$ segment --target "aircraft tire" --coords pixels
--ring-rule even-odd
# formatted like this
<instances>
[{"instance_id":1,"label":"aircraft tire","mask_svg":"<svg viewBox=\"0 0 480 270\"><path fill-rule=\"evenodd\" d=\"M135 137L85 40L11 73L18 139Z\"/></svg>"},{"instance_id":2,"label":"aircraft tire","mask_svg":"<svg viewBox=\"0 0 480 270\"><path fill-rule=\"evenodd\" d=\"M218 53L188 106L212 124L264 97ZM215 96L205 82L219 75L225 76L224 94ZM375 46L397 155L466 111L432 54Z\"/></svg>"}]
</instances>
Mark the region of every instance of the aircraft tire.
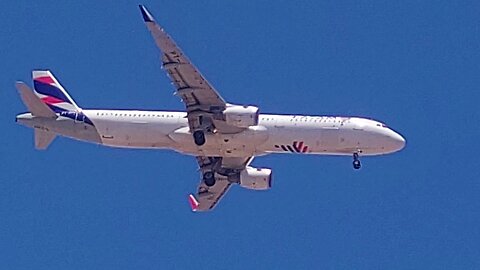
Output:
<instances>
[{"instance_id":1,"label":"aircraft tire","mask_svg":"<svg viewBox=\"0 0 480 270\"><path fill-rule=\"evenodd\" d=\"M201 146L205 144L206 141L204 132L202 130L198 130L194 132L193 135L195 143L197 146Z\"/></svg>"},{"instance_id":2,"label":"aircraft tire","mask_svg":"<svg viewBox=\"0 0 480 270\"><path fill-rule=\"evenodd\" d=\"M215 185L216 180L213 172L212 171L208 171L204 173L203 178L204 181L207 186L210 187L214 185Z\"/></svg>"},{"instance_id":3,"label":"aircraft tire","mask_svg":"<svg viewBox=\"0 0 480 270\"><path fill-rule=\"evenodd\" d=\"M361 168L361 164L359 160L354 160L353 163L354 170L355 169L357 170Z\"/></svg>"}]
</instances>

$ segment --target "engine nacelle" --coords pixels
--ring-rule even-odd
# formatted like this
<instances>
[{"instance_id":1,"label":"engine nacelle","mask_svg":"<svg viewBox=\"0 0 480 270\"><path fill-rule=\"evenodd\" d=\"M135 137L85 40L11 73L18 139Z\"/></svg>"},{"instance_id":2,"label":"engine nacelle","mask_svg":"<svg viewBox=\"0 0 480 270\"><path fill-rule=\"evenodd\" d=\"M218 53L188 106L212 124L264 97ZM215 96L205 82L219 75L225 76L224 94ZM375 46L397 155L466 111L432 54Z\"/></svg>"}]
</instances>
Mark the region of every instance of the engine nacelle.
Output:
<instances>
[{"instance_id":1,"label":"engine nacelle","mask_svg":"<svg viewBox=\"0 0 480 270\"><path fill-rule=\"evenodd\" d=\"M256 168L248 166L240 173L239 185L243 187L248 189L259 190L266 190L271 188L272 182L272 170L265 168Z\"/></svg>"},{"instance_id":2,"label":"engine nacelle","mask_svg":"<svg viewBox=\"0 0 480 270\"><path fill-rule=\"evenodd\" d=\"M242 128L246 128L250 126L254 126L258 125L259 119L259 108L254 106L244 106L234 105L226 108L223 112L225 119L227 124Z\"/></svg>"}]
</instances>

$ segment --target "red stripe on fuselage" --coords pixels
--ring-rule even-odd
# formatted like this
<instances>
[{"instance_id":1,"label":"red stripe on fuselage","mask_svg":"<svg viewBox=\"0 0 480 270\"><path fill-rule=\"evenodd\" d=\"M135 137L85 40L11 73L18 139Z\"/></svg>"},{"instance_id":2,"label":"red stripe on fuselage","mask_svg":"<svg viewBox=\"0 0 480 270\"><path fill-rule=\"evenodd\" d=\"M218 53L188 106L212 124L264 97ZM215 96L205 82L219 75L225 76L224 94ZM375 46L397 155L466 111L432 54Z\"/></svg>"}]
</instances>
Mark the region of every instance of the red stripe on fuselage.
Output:
<instances>
[{"instance_id":1,"label":"red stripe on fuselage","mask_svg":"<svg viewBox=\"0 0 480 270\"><path fill-rule=\"evenodd\" d=\"M294 141L293 144L293 148L298 152L299 152L299 148L297 148L297 141Z\"/></svg>"},{"instance_id":2,"label":"red stripe on fuselage","mask_svg":"<svg viewBox=\"0 0 480 270\"><path fill-rule=\"evenodd\" d=\"M303 141L300 141L298 145L298 146L299 151L303 151L302 150L304 143Z\"/></svg>"}]
</instances>

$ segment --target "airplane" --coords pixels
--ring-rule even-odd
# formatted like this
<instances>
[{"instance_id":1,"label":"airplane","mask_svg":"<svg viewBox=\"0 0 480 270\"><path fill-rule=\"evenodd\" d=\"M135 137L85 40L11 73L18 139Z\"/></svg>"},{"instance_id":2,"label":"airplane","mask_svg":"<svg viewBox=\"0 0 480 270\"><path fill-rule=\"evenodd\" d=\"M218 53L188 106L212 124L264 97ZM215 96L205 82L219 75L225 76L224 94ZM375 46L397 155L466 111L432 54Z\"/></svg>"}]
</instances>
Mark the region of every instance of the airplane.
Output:
<instances>
[{"instance_id":1,"label":"airplane","mask_svg":"<svg viewBox=\"0 0 480 270\"><path fill-rule=\"evenodd\" d=\"M17 115L15 122L34 129L34 140L36 149L46 149L57 135L88 142L112 147L154 149L168 149L196 157L200 173L200 182L195 195L189 194L188 200L193 211L207 211L214 208L232 185L239 185L244 188L255 190L269 190L272 186L272 170L268 168L256 168L250 165L254 157L277 153L316 155L340 155L353 157L353 169L361 169L360 156L382 155L400 151L405 145L405 139L398 133L381 122L359 117L346 117L261 114L258 107L251 105L238 105L226 102L193 64L143 5L140 6L141 15L160 52L162 65L175 89L175 93L185 105L186 111L155 111L83 109L78 106L68 93L49 70L36 70L32 71L33 81L33 90L26 84L20 81L16 82L16 87L29 112Z\"/></svg>"}]
</instances>

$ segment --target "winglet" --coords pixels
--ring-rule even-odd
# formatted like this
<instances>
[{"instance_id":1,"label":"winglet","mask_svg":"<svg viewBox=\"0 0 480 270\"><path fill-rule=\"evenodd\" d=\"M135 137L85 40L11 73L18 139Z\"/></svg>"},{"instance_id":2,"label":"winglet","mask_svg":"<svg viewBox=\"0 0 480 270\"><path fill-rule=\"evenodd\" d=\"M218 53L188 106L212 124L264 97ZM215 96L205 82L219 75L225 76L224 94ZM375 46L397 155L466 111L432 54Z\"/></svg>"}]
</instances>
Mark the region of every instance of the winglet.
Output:
<instances>
[{"instance_id":1,"label":"winglet","mask_svg":"<svg viewBox=\"0 0 480 270\"><path fill-rule=\"evenodd\" d=\"M153 17L150 13L145 6L141 5L139 5L139 7L141 11L143 18L145 22L153 22L155 21Z\"/></svg>"},{"instance_id":2,"label":"winglet","mask_svg":"<svg viewBox=\"0 0 480 270\"><path fill-rule=\"evenodd\" d=\"M199 203L196 199L193 194L190 194L188 198L189 200L189 201L192 211L197 211L199 204Z\"/></svg>"}]
</instances>

